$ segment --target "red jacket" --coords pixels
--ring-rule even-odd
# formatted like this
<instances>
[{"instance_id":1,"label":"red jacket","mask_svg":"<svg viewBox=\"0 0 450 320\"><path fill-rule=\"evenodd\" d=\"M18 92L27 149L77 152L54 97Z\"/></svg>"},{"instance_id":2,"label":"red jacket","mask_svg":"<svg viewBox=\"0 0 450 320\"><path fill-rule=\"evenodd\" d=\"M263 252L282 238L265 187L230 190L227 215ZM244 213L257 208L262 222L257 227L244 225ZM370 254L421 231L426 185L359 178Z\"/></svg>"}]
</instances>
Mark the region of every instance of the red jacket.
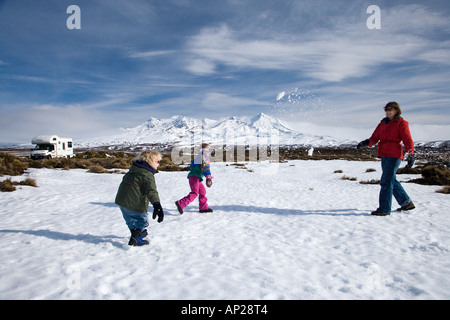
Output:
<instances>
[{"instance_id":1,"label":"red jacket","mask_svg":"<svg viewBox=\"0 0 450 320\"><path fill-rule=\"evenodd\" d=\"M414 153L414 147L409 128L408 122L402 118L398 117L390 121L386 118L382 120L373 133L369 140L369 147L378 144L377 157L391 157L403 159L403 149L401 144L402 140L406 151L410 153Z\"/></svg>"}]
</instances>

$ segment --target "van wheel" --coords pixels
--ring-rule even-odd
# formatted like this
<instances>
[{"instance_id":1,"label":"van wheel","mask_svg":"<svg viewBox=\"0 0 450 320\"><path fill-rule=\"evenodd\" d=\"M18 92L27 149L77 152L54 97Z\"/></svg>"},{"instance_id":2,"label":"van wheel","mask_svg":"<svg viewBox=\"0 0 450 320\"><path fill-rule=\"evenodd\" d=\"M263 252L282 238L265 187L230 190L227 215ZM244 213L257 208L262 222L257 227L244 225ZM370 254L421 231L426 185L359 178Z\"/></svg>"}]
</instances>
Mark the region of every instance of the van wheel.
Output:
<instances>
[{"instance_id":1,"label":"van wheel","mask_svg":"<svg viewBox=\"0 0 450 320\"><path fill-rule=\"evenodd\" d=\"M50 154L48 157L47 155L47 159L51 159L52 157Z\"/></svg>"}]
</instances>

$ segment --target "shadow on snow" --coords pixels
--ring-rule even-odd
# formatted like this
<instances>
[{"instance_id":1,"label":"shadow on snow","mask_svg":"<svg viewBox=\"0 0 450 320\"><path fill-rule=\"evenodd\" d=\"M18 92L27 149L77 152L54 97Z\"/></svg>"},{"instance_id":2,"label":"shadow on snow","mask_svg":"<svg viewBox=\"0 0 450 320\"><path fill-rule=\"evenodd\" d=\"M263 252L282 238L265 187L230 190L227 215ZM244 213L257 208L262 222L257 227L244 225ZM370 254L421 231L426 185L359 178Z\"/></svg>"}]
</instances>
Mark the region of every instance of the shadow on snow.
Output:
<instances>
[{"instance_id":1,"label":"shadow on snow","mask_svg":"<svg viewBox=\"0 0 450 320\"><path fill-rule=\"evenodd\" d=\"M111 239L123 239L120 237L112 235L98 236L87 234L77 234L77 235L44 229L42 230L0 230L0 233L22 233L31 235L35 236L46 237L50 239L56 240L71 241L69 240L81 241L92 244L109 243L118 248L123 248L123 243L118 242Z\"/></svg>"},{"instance_id":2,"label":"shadow on snow","mask_svg":"<svg viewBox=\"0 0 450 320\"><path fill-rule=\"evenodd\" d=\"M313 215L336 216L361 216L370 215L369 213L363 212L355 208L347 209L330 209L314 210L288 209L278 208L260 207L254 206L232 205L218 205L213 207L214 210L219 210L235 212L247 212L267 214L290 215Z\"/></svg>"},{"instance_id":3,"label":"shadow on snow","mask_svg":"<svg viewBox=\"0 0 450 320\"><path fill-rule=\"evenodd\" d=\"M221 211L234 212L247 212L267 214L292 215L313 215L336 216L369 216L371 215L367 212L362 211L356 208L340 209L322 209L312 210L292 209L274 208L253 206L237 205L212 205L213 210ZM107 207L119 207L113 202L91 202L91 204L97 205L101 205ZM186 208L186 212L192 211L197 213L198 209L198 205L195 201L194 203ZM173 208L164 208L164 213L167 215L180 215L177 213L175 214L171 212Z\"/></svg>"}]
</instances>

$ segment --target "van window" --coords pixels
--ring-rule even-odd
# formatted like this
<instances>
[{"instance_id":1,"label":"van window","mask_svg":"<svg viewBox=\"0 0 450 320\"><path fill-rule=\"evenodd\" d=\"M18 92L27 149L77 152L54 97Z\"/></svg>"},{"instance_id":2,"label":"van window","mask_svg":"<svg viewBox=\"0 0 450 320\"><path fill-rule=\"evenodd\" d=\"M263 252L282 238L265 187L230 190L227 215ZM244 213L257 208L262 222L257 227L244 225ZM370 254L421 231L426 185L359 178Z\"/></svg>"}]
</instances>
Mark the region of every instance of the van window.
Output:
<instances>
[{"instance_id":1,"label":"van window","mask_svg":"<svg viewBox=\"0 0 450 320\"><path fill-rule=\"evenodd\" d=\"M53 151L54 149L54 145L48 144L37 144L34 149L35 150L44 150Z\"/></svg>"}]
</instances>

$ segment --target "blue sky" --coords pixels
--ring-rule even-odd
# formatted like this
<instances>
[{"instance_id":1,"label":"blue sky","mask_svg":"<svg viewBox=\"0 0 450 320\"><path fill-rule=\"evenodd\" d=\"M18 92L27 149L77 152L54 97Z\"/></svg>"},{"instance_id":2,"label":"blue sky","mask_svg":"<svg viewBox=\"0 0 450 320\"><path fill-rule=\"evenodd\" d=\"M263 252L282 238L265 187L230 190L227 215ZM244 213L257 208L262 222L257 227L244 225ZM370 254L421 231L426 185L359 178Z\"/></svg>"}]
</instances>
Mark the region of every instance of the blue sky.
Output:
<instances>
[{"instance_id":1,"label":"blue sky","mask_svg":"<svg viewBox=\"0 0 450 320\"><path fill-rule=\"evenodd\" d=\"M155 1L133 0L49 0L43 1L21 0L0 0L0 142L29 142L34 135L55 134L77 138L111 134L121 127L133 127L152 117L164 118L176 115L216 119L232 116L251 116L263 112L286 121L299 131L359 139L370 135L384 114L382 108L388 101L398 101L403 108L403 117L409 121L415 140L450 139L450 3L446 0L418 1L363 1L201 0ZM71 5L78 5L81 12L80 29L68 29L66 23L71 14L65 11ZM369 29L366 24L372 13L365 12L371 4L380 7L380 29ZM276 99L280 92L296 94L295 104Z\"/></svg>"}]
</instances>

